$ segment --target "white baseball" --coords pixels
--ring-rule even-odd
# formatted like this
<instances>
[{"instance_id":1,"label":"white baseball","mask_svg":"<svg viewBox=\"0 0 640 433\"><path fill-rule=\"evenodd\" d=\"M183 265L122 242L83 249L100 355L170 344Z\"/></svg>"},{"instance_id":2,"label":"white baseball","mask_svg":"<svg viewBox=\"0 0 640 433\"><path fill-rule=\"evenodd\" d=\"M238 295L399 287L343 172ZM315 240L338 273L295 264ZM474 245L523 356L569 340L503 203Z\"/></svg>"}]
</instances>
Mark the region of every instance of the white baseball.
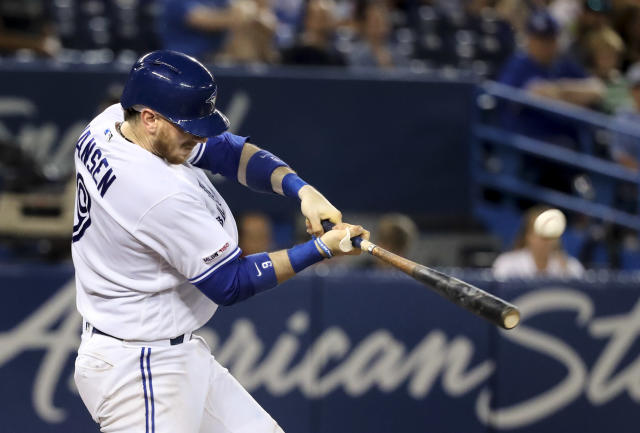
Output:
<instances>
[{"instance_id":1,"label":"white baseball","mask_svg":"<svg viewBox=\"0 0 640 433\"><path fill-rule=\"evenodd\" d=\"M534 232L542 237L552 239L559 238L563 233L566 227L566 219L564 214L559 209L550 209L540 214L536 219L534 223Z\"/></svg>"}]
</instances>

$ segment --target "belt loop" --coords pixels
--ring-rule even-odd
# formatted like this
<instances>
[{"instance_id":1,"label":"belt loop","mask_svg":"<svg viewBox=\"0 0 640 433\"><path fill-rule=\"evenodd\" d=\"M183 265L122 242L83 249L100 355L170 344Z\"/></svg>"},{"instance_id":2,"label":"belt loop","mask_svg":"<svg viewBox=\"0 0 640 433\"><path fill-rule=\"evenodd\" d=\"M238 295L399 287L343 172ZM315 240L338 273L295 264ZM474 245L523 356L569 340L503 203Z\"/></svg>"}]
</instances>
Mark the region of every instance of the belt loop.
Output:
<instances>
[{"instance_id":1,"label":"belt loop","mask_svg":"<svg viewBox=\"0 0 640 433\"><path fill-rule=\"evenodd\" d=\"M83 320L83 333L85 333L86 332L90 337L93 333L93 326L89 322L84 319Z\"/></svg>"}]
</instances>

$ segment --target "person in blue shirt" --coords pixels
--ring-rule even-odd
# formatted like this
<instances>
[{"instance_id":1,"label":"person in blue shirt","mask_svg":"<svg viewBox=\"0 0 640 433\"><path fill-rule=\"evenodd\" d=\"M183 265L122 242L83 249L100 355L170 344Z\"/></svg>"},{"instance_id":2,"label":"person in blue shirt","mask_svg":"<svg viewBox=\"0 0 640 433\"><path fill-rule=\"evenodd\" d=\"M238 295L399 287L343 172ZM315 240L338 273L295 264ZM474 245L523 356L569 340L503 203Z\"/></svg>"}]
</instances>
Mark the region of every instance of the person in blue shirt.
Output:
<instances>
[{"instance_id":1,"label":"person in blue shirt","mask_svg":"<svg viewBox=\"0 0 640 433\"><path fill-rule=\"evenodd\" d=\"M589 77L583 68L568 57L563 56L559 48L559 26L547 11L536 11L530 16L526 26L527 33L526 50L515 54L509 59L503 68L499 78L500 82L523 90L535 96L587 107L597 104L604 96L604 86L599 79ZM515 133L576 150L579 143L579 128L563 117L548 111L524 107L519 104L504 104L501 110L501 119L504 127ZM573 193L574 181L581 171L534 155L524 155L516 168L525 181L543 187L569 194Z\"/></svg>"},{"instance_id":2,"label":"person in blue shirt","mask_svg":"<svg viewBox=\"0 0 640 433\"><path fill-rule=\"evenodd\" d=\"M534 95L588 107L598 103L603 96L604 88L600 80L588 76L583 67L560 53L558 42L559 28L557 22L545 11L539 11L532 14L527 23L527 37L526 50L515 54L507 61L500 74L498 82L525 90ZM558 119L549 117L538 111L524 110L518 113L505 113L505 126L522 134L543 138L566 135L573 135Z\"/></svg>"},{"instance_id":3,"label":"person in blue shirt","mask_svg":"<svg viewBox=\"0 0 640 433\"><path fill-rule=\"evenodd\" d=\"M158 23L158 31L165 49L176 51L207 60L212 60L214 54L221 50L229 30L246 22L253 19L251 8L247 8L241 3L233 3L229 0L162 0L163 10Z\"/></svg>"}]
</instances>

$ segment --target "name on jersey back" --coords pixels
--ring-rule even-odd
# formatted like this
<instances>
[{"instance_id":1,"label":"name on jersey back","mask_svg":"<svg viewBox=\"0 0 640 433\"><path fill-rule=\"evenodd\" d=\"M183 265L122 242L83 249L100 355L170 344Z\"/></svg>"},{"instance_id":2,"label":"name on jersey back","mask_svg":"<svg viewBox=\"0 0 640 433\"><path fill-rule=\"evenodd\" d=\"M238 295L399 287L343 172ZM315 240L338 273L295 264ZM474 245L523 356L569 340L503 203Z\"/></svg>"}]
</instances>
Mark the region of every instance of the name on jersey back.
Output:
<instances>
[{"instance_id":1,"label":"name on jersey back","mask_svg":"<svg viewBox=\"0 0 640 433\"><path fill-rule=\"evenodd\" d=\"M101 197L103 197L116 178L112 168L111 168L107 159L102 155L102 151L97 145L95 139L91 136L91 132L87 126L80 137L76 145L76 156L85 166L89 172L100 193ZM106 130L104 134L110 134L110 130Z\"/></svg>"}]
</instances>

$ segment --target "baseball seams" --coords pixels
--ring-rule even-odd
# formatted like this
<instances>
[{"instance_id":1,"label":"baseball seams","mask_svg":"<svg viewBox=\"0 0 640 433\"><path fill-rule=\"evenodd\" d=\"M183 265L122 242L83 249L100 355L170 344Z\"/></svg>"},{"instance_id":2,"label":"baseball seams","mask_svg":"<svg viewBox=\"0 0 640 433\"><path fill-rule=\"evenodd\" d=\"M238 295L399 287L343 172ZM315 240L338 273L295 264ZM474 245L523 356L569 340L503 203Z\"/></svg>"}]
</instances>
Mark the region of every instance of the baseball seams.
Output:
<instances>
[{"instance_id":1,"label":"baseball seams","mask_svg":"<svg viewBox=\"0 0 640 433\"><path fill-rule=\"evenodd\" d=\"M550 209L541 213L536 219L534 223L534 232L540 236L545 238L552 239L559 238L563 233L566 227L566 219L563 213L557 209Z\"/></svg>"}]
</instances>

